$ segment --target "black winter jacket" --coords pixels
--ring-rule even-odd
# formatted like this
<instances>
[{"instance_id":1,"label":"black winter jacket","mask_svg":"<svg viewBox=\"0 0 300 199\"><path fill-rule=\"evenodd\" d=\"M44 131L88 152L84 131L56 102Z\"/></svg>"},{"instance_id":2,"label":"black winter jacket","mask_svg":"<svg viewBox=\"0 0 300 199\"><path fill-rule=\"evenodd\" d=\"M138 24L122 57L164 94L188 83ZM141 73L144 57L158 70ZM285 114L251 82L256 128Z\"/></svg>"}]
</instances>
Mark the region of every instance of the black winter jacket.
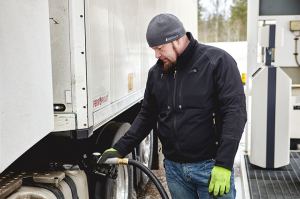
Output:
<instances>
[{"instance_id":1,"label":"black winter jacket","mask_svg":"<svg viewBox=\"0 0 300 199\"><path fill-rule=\"evenodd\" d=\"M136 145L143 140L154 126L158 123L158 135L162 143L163 149L163 153L167 159L178 162L195 162L208 159L216 159L216 165L231 169L233 165L234 159L246 121L246 115L245 96L239 72L235 61L229 54L222 50L211 46L200 44L192 37L191 33L187 33L190 43L182 54L178 57L176 65L167 73L163 73L162 67L163 63L159 60L149 71L144 98L141 109L128 132L113 146L122 155L126 155L131 152Z\"/></svg>"}]
</instances>

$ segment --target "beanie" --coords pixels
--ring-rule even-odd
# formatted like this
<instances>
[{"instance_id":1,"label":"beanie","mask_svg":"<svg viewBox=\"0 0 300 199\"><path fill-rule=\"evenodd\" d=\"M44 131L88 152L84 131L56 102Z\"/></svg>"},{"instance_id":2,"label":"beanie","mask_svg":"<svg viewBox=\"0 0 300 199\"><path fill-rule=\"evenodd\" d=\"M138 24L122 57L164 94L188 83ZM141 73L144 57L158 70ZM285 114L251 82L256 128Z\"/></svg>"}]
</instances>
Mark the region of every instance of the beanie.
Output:
<instances>
[{"instance_id":1,"label":"beanie","mask_svg":"<svg viewBox=\"0 0 300 199\"><path fill-rule=\"evenodd\" d=\"M171 14L169 14L163 13L165 14L160 14L154 17L150 22L147 29L146 36L147 41L149 46L152 47L164 44L171 42L180 38L186 34L186 32L181 21L175 16Z\"/></svg>"}]
</instances>

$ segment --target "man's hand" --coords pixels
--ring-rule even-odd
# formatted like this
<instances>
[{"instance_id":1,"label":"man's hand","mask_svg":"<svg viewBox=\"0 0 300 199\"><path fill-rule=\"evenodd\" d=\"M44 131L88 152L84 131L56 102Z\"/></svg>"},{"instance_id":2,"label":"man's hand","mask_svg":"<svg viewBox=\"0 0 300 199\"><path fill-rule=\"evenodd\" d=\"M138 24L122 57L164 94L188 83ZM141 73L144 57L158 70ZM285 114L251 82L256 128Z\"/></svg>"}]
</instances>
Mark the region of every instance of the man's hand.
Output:
<instances>
[{"instance_id":1,"label":"man's hand","mask_svg":"<svg viewBox=\"0 0 300 199\"><path fill-rule=\"evenodd\" d=\"M230 181L231 171L225 168L218 166L214 166L211 173L211 178L209 186L209 190L210 194L212 191L214 196L223 196L225 191L225 193L228 193L230 190Z\"/></svg>"},{"instance_id":2,"label":"man's hand","mask_svg":"<svg viewBox=\"0 0 300 199\"><path fill-rule=\"evenodd\" d=\"M99 164L103 164L108 158L120 158L122 157L117 150L113 148L108 148L110 149L105 150L101 157L100 158L98 162Z\"/></svg>"}]
</instances>

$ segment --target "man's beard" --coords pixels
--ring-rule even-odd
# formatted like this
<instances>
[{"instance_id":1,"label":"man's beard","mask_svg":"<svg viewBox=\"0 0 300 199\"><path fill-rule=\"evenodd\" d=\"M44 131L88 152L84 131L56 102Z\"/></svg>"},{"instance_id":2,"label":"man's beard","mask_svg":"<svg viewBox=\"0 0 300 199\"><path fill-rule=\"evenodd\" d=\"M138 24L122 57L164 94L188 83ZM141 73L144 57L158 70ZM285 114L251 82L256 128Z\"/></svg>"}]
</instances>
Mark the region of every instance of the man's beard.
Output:
<instances>
[{"instance_id":1,"label":"man's beard","mask_svg":"<svg viewBox=\"0 0 300 199\"><path fill-rule=\"evenodd\" d=\"M164 73L168 72L168 70L169 72L171 68L172 70L172 68L176 63L176 59L174 62L170 62L172 61L165 63L164 62L163 69ZM174 52L176 53L176 57L180 56L179 55L176 49L175 48L174 43L172 43L172 47Z\"/></svg>"},{"instance_id":2,"label":"man's beard","mask_svg":"<svg viewBox=\"0 0 300 199\"><path fill-rule=\"evenodd\" d=\"M163 66L163 70L166 74L169 70L170 72L170 70L174 64L170 62L166 63L165 62Z\"/></svg>"}]
</instances>

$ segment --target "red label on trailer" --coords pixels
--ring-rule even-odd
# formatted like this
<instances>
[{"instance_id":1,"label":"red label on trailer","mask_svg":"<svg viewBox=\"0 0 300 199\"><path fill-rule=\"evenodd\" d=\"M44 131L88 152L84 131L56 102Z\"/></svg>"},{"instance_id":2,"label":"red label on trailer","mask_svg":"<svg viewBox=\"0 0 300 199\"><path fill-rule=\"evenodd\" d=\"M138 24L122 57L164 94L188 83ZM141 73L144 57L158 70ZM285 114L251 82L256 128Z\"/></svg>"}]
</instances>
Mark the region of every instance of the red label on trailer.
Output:
<instances>
[{"instance_id":1,"label":"red label on trailer","mask_svg":"<svg viewBox=\"0 0 300 199\"><path fill-rule=\"evenodd\" d=\"M108 101L108 94L107 94L103 96L101 96L98 98L94 100L93 101L93 107L96 108L102 105L103 104Z\"/></svg>"}]
</instances>

